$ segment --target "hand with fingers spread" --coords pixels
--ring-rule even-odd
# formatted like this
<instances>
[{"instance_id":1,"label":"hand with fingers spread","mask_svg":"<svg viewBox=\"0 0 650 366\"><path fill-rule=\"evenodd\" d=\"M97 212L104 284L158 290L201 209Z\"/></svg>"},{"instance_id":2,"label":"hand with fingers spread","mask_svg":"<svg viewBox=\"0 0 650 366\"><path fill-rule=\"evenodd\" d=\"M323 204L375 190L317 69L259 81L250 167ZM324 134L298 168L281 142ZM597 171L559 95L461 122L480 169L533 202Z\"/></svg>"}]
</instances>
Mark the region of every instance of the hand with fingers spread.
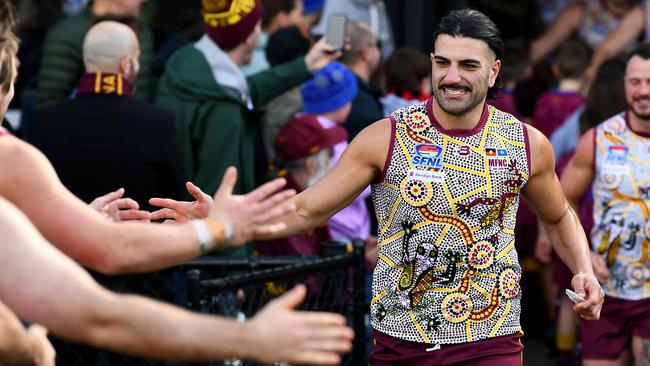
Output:
<instances>
[{"instance_id":1,"label":"hand with fingers spread","mask_svg":"<svg viewBox=\"0 0 650 366\"><path fill-rule=\"evenodd\" d=\"M571 282L575 293L583 299L585 300L574 305L573 309L585 320L598 320L600 316L600 312L604 301L604 293L596 278L593 274L581 273L577 273L573 278Z\"/></svg>"},{"instance_id":2,"label":"hand with fingers spread","mask_svg":"<svg viewBox=\"0 0 650 366\"><path fill-rule=\"evenodd\" d=\"M207 217L214 201L212 197L204 192L198 187L191 182L187 182L186 187L188 191L196 200L192 202L182 201L177 201L172 199L162 198L151 198L149 203L153 206L162 208L151 213L151 220L157 220L162 219L173 220L180 223L195 219L201 219Z\"/></svg>"},{"instance_id":3,"label":"hand with fingers spread","mask_svg":"<svg viewBox=\"0 0 650 366\"><path fill-rule=\"evenodd\" d=\"M264 363L271 363L280 361L292 364L327 365L338 365L340 361L340 354L350 352L354 332L346 324L345 318L338 314L296 311L292 310L305 300L306 290L305 285L298 285L288 293L270 303L265 307L253 318L244 324L248 329L246 334L250 335L251 344L246 346L242 353L243 358L255 359Z\"/></svg>"},{"instance_id":4,"label":"hand with fingers spread","mask_svg":"<svg viewBox=\"0 0 650 366\"><path fill-rule=\"evenodd\" d=\"M133 220L142 221L150 221L151 214L147 211L139 210L139 206L137 202L129 198L122 198L125 192L124 188L120 188L103 196L95 198L89 205L108 219L116 222Z\"/></svg>"},{"instance_id":5,"label":"hand with fingers spread","mask_svg":"<svg viewBox=\"0 0 650 366\"><path fill-rule=\"evenodd\" d=\"M279 191L286 183L285 178L279 178L265 184L245 195L231 195L237 179L237 169L230 166L225 173L220 186L214 197L214 201L208 217L217 220L221 225L227 239L226 245L231 246L240 245L254 239L259 236L278 232L287 228L285 223L272 223L271 221L295 209L295 206L288 200L296 194L295 190L285 190Z\"/></svg>"}]
</instances>

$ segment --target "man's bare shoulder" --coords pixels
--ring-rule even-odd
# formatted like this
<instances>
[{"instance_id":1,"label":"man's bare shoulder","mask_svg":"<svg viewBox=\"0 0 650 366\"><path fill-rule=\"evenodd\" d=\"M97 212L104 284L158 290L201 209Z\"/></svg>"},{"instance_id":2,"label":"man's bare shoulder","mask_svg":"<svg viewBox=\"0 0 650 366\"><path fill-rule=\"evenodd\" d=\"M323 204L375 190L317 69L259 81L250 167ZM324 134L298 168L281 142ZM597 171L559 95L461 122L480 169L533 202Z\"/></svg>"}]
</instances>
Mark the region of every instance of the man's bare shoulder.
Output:
<instances>
[{"instance_id":1,"label":"man's bare shoulder","mask_svg":"<svg viewBox=\"0 0 650 366\"><path fill-rule=\"evenodd\" d=\"M30 144L12 136L8 136L0 138L0 166L5 167L17 166L18 168L27 162L32 162L44 157L41 152Z\"/></svg>"},{"instance_id":2,"label":"man's bare shoulder","mask_svg":"<svg viewBox=\"0 0 650 366\"><path fill-rule=\"evenodd\" d=\"M523 123L525 129L528 141L532 176L548 169L553 170L555 169L555 159L552 145L549 140L544 134L534 127L528 124Z\"/></svg>"},{"instance_id":3,"label":"man's bare shoulder","mask_svg":"<svg viewBox=\"0 0 650 366\"><path fill-rule=\"evenodd\" d=\"M15 193L13 189L24 187L24 183L32 179L41 179L36 177L43 177L43 173L47 171L49 165L47 159L38 149L27 143L15 137L2 137L0 140L0 171L4 172L0 176L0 195L7 197L11 200L11 196Z\"/></svg>"}]
</instances>

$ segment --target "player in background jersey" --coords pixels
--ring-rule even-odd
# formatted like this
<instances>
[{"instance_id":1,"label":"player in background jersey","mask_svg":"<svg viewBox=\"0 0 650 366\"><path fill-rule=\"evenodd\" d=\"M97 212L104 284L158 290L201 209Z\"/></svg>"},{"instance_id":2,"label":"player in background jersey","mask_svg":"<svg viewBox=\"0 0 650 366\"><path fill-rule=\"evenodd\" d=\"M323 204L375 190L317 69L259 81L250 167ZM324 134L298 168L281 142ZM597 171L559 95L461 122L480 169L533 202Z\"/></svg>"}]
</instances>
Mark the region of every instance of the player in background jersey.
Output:
<instances>
[{"instance_id":1,"label":"player in background jersey","mask_svg":"<svg viewBox=\"0 0 650 366\"><path fill-rule=\"evenodd\" d=\"M650 45L645 44L632 51L628 58L624 79L627 110L606 120L583 135L572 159L563 173L562 184L567 198L574 207L578 206L587 189L592 185L594 204L594 228L591 235L591 254L594 270L603 286L606 297L599 322L583 322L581 326L583 366L610 366L627 364L631 352L636 365L650 365L650 298L648 294L650 242L650 188L648 184L650 177L648 152L650 144Z\"/></svg>"}]
</instances>

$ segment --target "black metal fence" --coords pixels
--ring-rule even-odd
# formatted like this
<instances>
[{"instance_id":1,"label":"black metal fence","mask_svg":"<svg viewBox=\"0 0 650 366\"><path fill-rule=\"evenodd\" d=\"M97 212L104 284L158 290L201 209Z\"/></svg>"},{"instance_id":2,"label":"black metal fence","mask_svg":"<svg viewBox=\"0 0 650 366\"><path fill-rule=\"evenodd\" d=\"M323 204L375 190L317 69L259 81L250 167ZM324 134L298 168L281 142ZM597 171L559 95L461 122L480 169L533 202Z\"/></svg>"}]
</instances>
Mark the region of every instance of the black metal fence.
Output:
<instances>
[{"instance_id":1,"label":"black metal fence","mask_svg":"<svg viewBox=\"0 0 650 366\"><path fill-rule=\"evenodd\" d=\"M100 282L115 290L139 293L194 310L244 320L252 317L269 301L281 295L296 284L303 283L308 287L307 300L300 306L301 310L325 311L339 313L345 316L356 335L352 352L343 358L342 365L366 365L366 318L368 307L365 294L364 246L362 241L347 243L333 241L323 243L320 256L273 257L208 257L187 263L176 268L148 275L126 276L111 278L96 276ZM54 343L57 350L57 365L143 365L183 365L179 363L159 363L129 357L119 354L72 344L58 340ZM208 365L239 366L254 366L256 362L241 360L226 360Z\"/></svg>"}]
</instances>

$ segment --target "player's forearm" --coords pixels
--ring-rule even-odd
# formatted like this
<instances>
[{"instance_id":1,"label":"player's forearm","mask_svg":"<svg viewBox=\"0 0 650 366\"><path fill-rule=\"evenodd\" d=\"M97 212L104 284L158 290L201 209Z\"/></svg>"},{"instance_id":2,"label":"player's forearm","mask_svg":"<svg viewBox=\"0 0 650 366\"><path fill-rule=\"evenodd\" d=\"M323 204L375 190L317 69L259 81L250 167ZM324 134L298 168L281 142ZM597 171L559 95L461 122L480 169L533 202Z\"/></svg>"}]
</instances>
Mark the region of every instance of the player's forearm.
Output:
<instances>
[{"instance_id":1,"label":"player's forearm","mask_svg":"<svg viewBox=\"0 0 650 366\"><path fill-rule=\"evenodd\" d=\"M198 238L191 225L167 225L124 223L117 223L112 226L111 234L107 235L103 241L99 237L93 241L92 245L98 246L105 245L107 252L102 256L95 255L83 263L94 269L107 274L117 274L147 272L164 269L196 257L200 254Z\"/></svg>"},{"instance_id":2,"label":"player's forearm","mask_svg":"<svg viewBox=\"0 0 650 366\"><path fill-rule=\"evenodd\" d=\"M132 223L120 223L113 225L114 234L108 236L106 243L111 246L110 252L102 258L93 258L90 264L93 268L107 274L119 274L149 272L164 269L185 262L222 246L225 240L223 231L217 232L210 230L214 241L209 245L201 246L196 230L191 223L175 225L167 225ZM96 240L97 245L102 245L102 240Z\"/></svg>"},{"instance_id":3,"label":"player's forearm","mask_svg":"<svg viewBox=\"0 0 650 366\"><path fill-rule=\"evenodd\" d=\"M323 224L331 216L324 212L319 213L311 209L310 206L315 206L309 204L307 200L303 198L303 195L297 195L292 199L292 203L296 206L296 210L282 216L274 220L275 223L285 223L286 227L284 230L271 234L264 235L257 238L259 240L269 240L286 237L306 232Z\"/></svg>"},{"instance_id":4,"label":"player's forearm","mask_svg":"<svg viewBox=\"0 0 650 366\"><path fill-rule=\"evenodd\" d=\"M7 366L18 365L36 365L39 358L39 352L41 352L40 344L22 325L14 313L10 310L0 301L0 364Z\"/></svg>"},{"instance_id":5,"label":"player's forearm","mask_svg":"<svg viewBox=\"0 0 650 366\"><path fill-rule=\"evenodd\" d=\"M111 295L111 299L101 307L103 311L98 311L94 320L95 327L90 342L95 345L142 357L160 360L199 361L219 360L234 357L250 357L250 350L254 348L250 338L255 336L244 331L245 325L228 319L189 312L172 306L152 301L143 297L128 295Z\"/></svg>"},{"instance_id":6,"label":"player's forearm","mask_svg":"<svg viewBox=\"0 0 650 366\"><path fill-rule=\"evenodd\" d=\"M550 223L544 221L544 226L554 248L560 257L569 267L574 274L581 273L593 273L590 258L589 248L585 234L577 215L572 208L567 207L566 211L558 221Z\"/></svg>"}]
</instances>

